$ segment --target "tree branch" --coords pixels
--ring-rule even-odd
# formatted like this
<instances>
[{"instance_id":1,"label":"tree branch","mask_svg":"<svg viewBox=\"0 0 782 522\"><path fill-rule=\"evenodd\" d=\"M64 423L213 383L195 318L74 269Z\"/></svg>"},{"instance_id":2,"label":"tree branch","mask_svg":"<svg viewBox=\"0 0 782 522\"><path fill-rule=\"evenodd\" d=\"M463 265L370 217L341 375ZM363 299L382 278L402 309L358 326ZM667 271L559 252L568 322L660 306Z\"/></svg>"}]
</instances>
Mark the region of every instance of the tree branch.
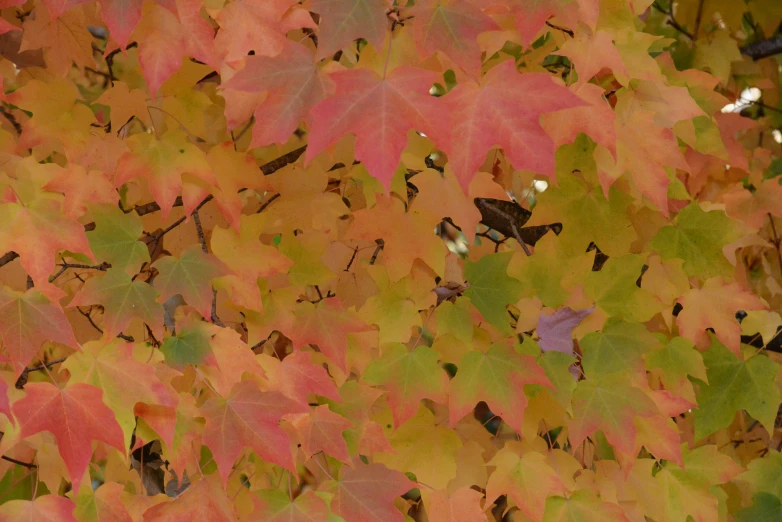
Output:
<instances>
[{"instance_id":1,"label":"tree branch","mask_svg":"<svg viewBox=\"0 0 782 522\"><path fill-rule=\"evenodd\" d=\"M757 41L739 48L742 54L751 58L755 61L778 54L782 53L782 35L778 35L774 37Z\"/></svg>"},{"instance_id":2,"label":"tree branch","mask_svg":"<svg viewBox=\"0 0 782 522\"><path fill-rule=\"evenodd\" d=\"M306 150L306 146L302 146L279 157L259 167L259 168L264 175L269 175L296 161ZM133 208L139 216L142 216L160 210L160 206L155 202L151 202L143 205L138 205ZM6 253L0 257L0 268L20 256L15 252L11 251ZM175 207L183 206L183 201L181 197L177 197L173 205ZM94 230L95 223L89 223L84 226L86 231ZM212 194L202 201L198 208L202 206L213 199ZM246 190L241 188L240 192Z\"/></svg>"}]
</instances>

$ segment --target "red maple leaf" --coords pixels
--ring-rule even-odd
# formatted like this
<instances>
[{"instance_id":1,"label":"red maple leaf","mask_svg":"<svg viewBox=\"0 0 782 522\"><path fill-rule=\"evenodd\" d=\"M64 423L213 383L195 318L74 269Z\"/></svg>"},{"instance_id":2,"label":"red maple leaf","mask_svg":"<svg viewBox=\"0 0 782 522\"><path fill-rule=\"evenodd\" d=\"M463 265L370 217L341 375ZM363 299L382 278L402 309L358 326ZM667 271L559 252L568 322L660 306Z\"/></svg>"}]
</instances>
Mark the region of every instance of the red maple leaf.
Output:
<instances>
[{"instance_id":1,"label":"red maple leaf","mask_svg":"<svg viewBox=\"0 0 782 522\"><path fill-rule=\"evenodd\" d=\"M14 403L12 409L21 426L21 437L27 437L42 431L50 431L57 441L58 449L68 470L73 486L73 491L79 491L80 483L92 457L92 441L102 441L114 447L121 453L125 453L123 434L113 412L102 401L103 392L100 388L86 384L79 383L60 389L50 383L30 383L25 386L26 396Z\"/></svg>"}]
</instances>

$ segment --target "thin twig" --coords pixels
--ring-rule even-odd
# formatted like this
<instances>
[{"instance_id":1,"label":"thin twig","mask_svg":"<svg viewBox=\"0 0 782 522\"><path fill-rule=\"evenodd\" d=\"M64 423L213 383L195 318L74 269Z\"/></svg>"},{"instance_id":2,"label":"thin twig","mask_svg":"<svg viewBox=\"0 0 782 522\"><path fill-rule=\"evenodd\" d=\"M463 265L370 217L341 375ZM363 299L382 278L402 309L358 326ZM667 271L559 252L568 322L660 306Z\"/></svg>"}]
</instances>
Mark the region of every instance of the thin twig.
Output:
<instances>
[{"instance_id":1,"label":"thin twig","mask_svg":"<svg viewBox=\"0 0 782 522\"><path fill-rule=\"evenodd\" d=\"M38 466L36 464L24 462L4 455L0 457L2 459L18 465L20 465L29 469L37 469Z\"/></svg>"},{"instance_id":2,"label":"thin twig","mask_svg":"<svg viewBox=\"0 0 782 522\"><path fill-rule=\"evenodd\" d=\"M201 247L203 253L208 254L208 249L205 236L198 211L198 209L193 211L192 215ZM225 326L217 314L216 301L216 297L217 293L216 289L212 286L212 294L213 294L211 306L211 318L212 323L222 327Z\"/></svg>"}]
</instances>

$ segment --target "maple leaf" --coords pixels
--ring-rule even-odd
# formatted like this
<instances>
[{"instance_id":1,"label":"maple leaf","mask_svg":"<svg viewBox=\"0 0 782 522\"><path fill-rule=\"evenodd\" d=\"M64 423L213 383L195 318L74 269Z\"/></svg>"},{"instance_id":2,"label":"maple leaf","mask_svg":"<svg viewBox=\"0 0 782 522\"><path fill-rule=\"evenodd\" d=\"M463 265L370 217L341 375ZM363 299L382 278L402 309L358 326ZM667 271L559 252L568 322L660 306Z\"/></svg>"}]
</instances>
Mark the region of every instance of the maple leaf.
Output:
<instances>
[{"instance_id":1,"label":"maple leaf","mask_svg":"<svg viewBox=\"0 0 782 522\"><path fill-rule=\"evenodd\" d=\"M600 332L594 332L586 335L578 342L583 351L582 366L588 378L600 379L614 373L624 373L632 379L639 377L645 378L644 355L658 347L659 341L647 329L644 325L637 323L630 323L611 318Z\"/></svg>"},{"instance_id":2,"label":"maple leaf","mask_svg":"<svg viewBox=\"0 0 782 522\"><path fill-rule=\"evenodd\" d=\"M733 353L716 338L712 337L711 348L702 353L709 384L702 384L697 397L699 408L694 411L696 439L702 439L729 425L733 421L736 411L742 409L758 420L769 432L773 432L778 408L782 400L779 389L774 383L774 379L780 369L778 365L765 356L745 357Z\"/></svg>"},{"instance_id":3,"label":"maple leaf","mask_svg":"<svg viewBox=\"0 0 782 522\"><path fill-rule=\"evenodd\" d=\"M445 488L457 475L457 455L462 443L456 431L439 422L430 410L421 404L416 415L393 432L388 438L392 450L387 453L382 450L375 457L375 461L384 464L392 469L413 473L418 481L425 483L436 489Z\"/></svg>"},{"instance_id":4,"label":"maple leaf","mask_svg":"<svg viewBox=\"0 0 782 522\"><path fill-rule=\"evenodd\" d=\"M346 353L348 346L347 334L368 331L369 327L351 311L344 308L339 298L329 298L321 301L315 305L305 302L299 303L295 311L296 318L292 330L289 334L297 350L304 345L310 344L317 345L321 352L340 368L346 370Z\"/></svg>"},{"instance_id":5,"label":"maple leaf","mask_svg":"<svg viewBox=\"0 0 782 522\"><path fill-rule=\"evenodd\" d=\"M216 18L221 28L215 38L214 45L216 53L228 64L241 63L252 50L256 55L269 56L276 56L284 52L289 43L284 35L289 30L306 27L312 30L316 27L308 12L304 9L292 7L297 3L292 0L277 0L259 3L245 0L238 0L222 8Z\"/></svg>"},{"instance_id":6,"label":"maple leaf","mask_svg":"<svg viewBox=\"0 0 782 522\"><path fill-rule=\"evenodd\" d=\"M591 308L580 310L573 310L567 307L556 311L554 314L550 315L541 314L538 320L536 331L539 338L538 342L542 352L555 351L567 354L573 355L573 340L572 331L576 327L588 316L595 310Z\"/></svg>"},{"instance_id":7,"label":"maple leaf","mask_svg":"<svg viewBox=\"0 0 782 522\"><path fill-rule=\"evenodd\" d=\"M306 407L276 392L263 392L254 381L245 381L234 385L229 398L215 397L206 402L201 408L201 414L206 420L203 436L203 441L211 450L218 468L218 472L225 485L234 462L245 447L249 447L263 459L294 472L294 463L289 447L289 436L277 425L285 414L308 412Z\"/></svg>"},{"instance_id":8,"label":"maple leaf","mask_svg":"<svg viewBox=\"0 0 782 522\"><path fill-rule=\"evenodd\" d=\"M112 338L129 326L133 318L137 318L145 322L158 336L162 338L163 320L163 307L156 302L157 293L153 287L147 283L138 280L133 281L130 276L119 270L113 268L108 270L103 277L96 277L87 281L78 294L74 296L69 306L79 306L100 304L104 310L104 338Z\"/></svg>"},{"instance_id":9,"label":"maple leaf","mask_svg":"<svg viewBox=\"0 0 782 522\"><path fill-rule=\"evenodd\" d=\"M219 190L213 190L218 207L235 231L240 232L241 214L243 201L239 192L242 188L252 189L261 192L271 188L265 176L259 176L257 165L253 157L248 154L237 152L232 142L223 142L211 148L207 154L207 160L213 171L218 182Z\"/></svg>"},{"instance_id":10,"label":"maple leaf","mask_svg":"<svg viewBox=\"0 0 782 522\"><path fill-rule=\"evenodd\" d=\"M0 220L3 224L0 234L0 250L16 252L20 257L22 266L32 279L37 287L52 297L56 295L47 280L54 266L55 253L61 249L84 253L93 258L83 226L76 221L65 217L62 213L59 202L46 199L40 199L27 206L17 202L0 204Z\"/></svg>"},{"instance_id":11,"label":"maple leaf","mask_svg":"<svg viewBox=\"0 0 782 522\"><path fill-rule=\"evenodd\" d=\"M586 522L598 522L602 521L615 522L630 522L620 506L609 502L602 501L588 489L580 489L567 498L558 496L549 497L546 501L546 506L543 519L552 522L563 522L575 520Z\"/></svg>"},{"instance_id":12,"label":"maple leaf","mask_svg":"<svg viewBox=\"0 0 782 522\"><path fill-rule=\"evenodd\" d=\"M178 195L183 189L183 174L189 174L210 185L218 184L203 152L188 140L183 130L172 130L165 133L159 140L153 135L145 133L136 134L126 140L130 150L119 159L115 176L115 187L119 187L138 176L146 179L151 193L161 208L162 218L166 219ZM183 195L185 214L189 215L207 194L199 191L192 195L186 190Z\"/></svg>"},{"instance_id":13,"label":"maple leaf","mask_svg":"<svg viewBox=\"0 0 782 522\"><path fill-rule=\"evenodd\" d=\"M213 333L203 321L186 320L177 323L177 333L164 339L160 349L164 356L167 363L175 367L190 364L202 364L212 349L210 342Z\"/></svg>"},{"instance_id":14,"label":"maple leaf","mask_svg":"<svg viewBox=\"0 0 782 522\"><path fill-rule=\"evenodd\" d=\"M481 85L471 82L460 83L444 97L451 117L451 137L446 143L439 143L435 135L435 140L447 153L452 168L463 189L467 192L470 181L484 161L487 153L493 146L500 146L515 168L529 170L554 178L554 141L546 135L539 121L541 115L586 104L566 88L555 83L550 75L539 73L519 74L512 61L505 61L492 68L484 77Z\"/></svg>"},{"instance_id":15,"label":"maple leaf","mask_svg":"<svg viewBox=\"0 0 782 522\"><path fill-rule=\"evenodd\" d=\"M54 495L45 495L39 497L32 501L22 500L11 500L4 503L0 508L0 518L5 521L10 522L23 522L27 521L46 522L76 522L77 519L72 514L74 507L73 501L65 497Z\"/></svg>"},{"instance_id":16,"label":"maple leaf","mask_svg":"<svg viewBox=\"0 0 782 522\"><path fill-rule=\"evenodd\" d=\"M537 364L532 356L518 353L511 347L499 342L492 345L486 353L475 351L469 351L458 364L459 371L448 385L450 420L452 426L471 411L479 401L485 401L491 410L517 432L521 432L524 412L528 402L524 392L524 385L537 384L545 386L552 386L543 369Z\"/></svg>"},{"instance_id":17,"label":"maple leaf","mask_svg":"<svg viewBox=\"0 0 782 522\"><path fill-rule=\"evenodd\" d=\"M723 255L723 247L740 237L740 223L727 217L723 211L714 210L705 212L695 201L679 212L673 225L662 228L653 239L651 245L664 259L679 258L684 260L684 272L690 277L697 276L703 280L717 276L729 277L733 274L734 268Z\"/></svg>"},{"instance_id":18,"label":"maple leaf","mask_svg":"<svg viewBox=\"0 0 782 522\"><path fill-rule=\"evenodd\" d=\"M427 58L437 51L442 52L476 79L480 76L481 60L481 51L476 40L480 33L499 29L498 25L475 5L468 0L427 0L415 5L410 12L415 18L414 31L416 46L422 58Z\"/></svg>"},{"instance_id":19,"label":"maple leaf","mask_svg":"<svg viewBox=\"0 0 782 522\"><path fill-rule=\"evenodd\" d=\"M111 182L102 172L95 170L87 170L79 165L71 164L67 167L59 171L56 177L44 185L44 189L62 193L65 198L63 202L63 213L67 218L78 219L87 211L89 204L104 203L116 206L118 196Z\"/></svg>"},{"instance_id":20,"label":"maple leaf","mask_svg":"<svg viewBox=\"0 0 782 522\"><path fill-rule=\"evenodd\" d=\"M573 395L573 419L567 422L571 442L575 447L597 430L602 430L609 443L618 450L626 454L632 454L636 438L636 429L633 419L637 417L650 417L658 414L658 409L654 403L642 390L628 385L621 376L611 376L601 380L583 380L579 382Z\"/></svg>"},{"instance_id":21,"label":"maple leaf","mask_svg":"<svg viewBox=\"0 0 782 522\"><path fill-rule=\"evenodd\" d=\"M465 262L465 278L469 286L464 295L469 298L487 321L503 333L508 333L512 331L509 322L509 317L506 310L507 305L516 303L521 296L521 284L515 279L508 277L508 266L513 256L512 251L483 256L478 262Z\"/></svg>"},{"instance_id":22,"label":"maple leaf","mask_svg":"<svg viewBox=\"0 0 782 522\"><path fill-rule=\"evenodd\" d=\"M520 455L511 447L507 445L498 452L487 465L495 466L494 472L490 475L486 488L486 506L491 505L501 494L507 494L514 501L521 511L533 520L542 520L546 502L546 498L556 493L565 493L567 489L562 479L546 460L545 454L531 452Z\"/></svg>"},{"instance_id":23,"label":"maple leaf","mask_svg":"<svg viewBox=\"0 0 782 522\"><path fill-rule=\"evenodd\" d=\"M74 513L78 520L88 522L133 522L131 516L120 498L124 488L122 484L114 482L107 482L102 484L99 488L86 494L80 493L77 498Z\"/></svg>"},{"instance_id":24,"label":"maple leaf","mask_svg":"<svg viewBox=\"0 0 782 522\"><path fill-rule=\"evenodd\" d=\"M444 123L442 102L429 94L429 90L438 78L430 71L403 66L395 69L384 78L367 69L356 69L338 72L330 75L336 86L335 94L315 106L310 113L310 132L306 158L308 164L315 156L349 132L356 134L355 158L365 165L369 173L378 179L390 194L392 177L399 164L401 154L407 143L408 130L417 130L423 132L442 145L447 139L447 128Z\"/></svg>"},{"instance_id":25,"label":"maple leaf","mask_svg":"<svg viewBox=\"0 0 782 522\"><path fill-rule=\"evenodd\" d=\"M114 204L91 204L87 206L95 222L95 229L86 233L90 246L98 261L108 262L113 268L135 274L143 264L150 261L149 250L146 244L139 240L143 232L143 225L139 216L135 213L125 213Z\"/></svg>"},{"instance_id":26,"label":"maple leaf","mask_svg":"<svg viewBox=\"0 0 782 522\"><path fill-rule=\"evenodd\" d=\"M281 362L275 357L266 357L261 360L270 382L270 389L279 391L287 397L296 401L303 405L308 404L308 395L313 394L328 398L335 401L340 401L340 395L335 385L322 365L316 365L311 362L311 356L309 352L300 351L287 355Z\"/></svg>"},{"instance_id":27,"label":"maple leaf","mask_svg":"<svg viewBox=\"0 0 782 522\"><path fill-rule=\"evenodd\" d=\"M39 291L33 288L23 293L16 292L3 285L0 290L0 336L13 365L17 378L39 352L43 342L49 340L63 344L75 349L79 347L67 318L60 307L54 305Z\"/></svg>"},{"instance_id":28,"label":"maple leaf","mask_svg":"<svg viewBox=\"0 0 782 522\"><path fill-rule=\"evenodd\" d=\"M695 392L688 376L694 377L704 382L708 382L706 375L706 369L701 354L690 341L681 337L674 337L665 346L645 354L646 368L651 369L661 369L660 379L666 389L679 396L691 401L695 401Z\"/></svg>"},{"instance_id":29,"label":"maple leaf","mask_svg":"<svg viewBox=\"0 0 782 522\"><path fill-rule=\"evenodd\" d=\"M763 310L768 308L758 297L736 283L725 285L721 278L711 278L705 282L701 288L693 288L677 300L684 307L677 317L676 322L682 336L691 340L697 345L702 346L708 344L708 337L705 331L708 327L713 328L718 339L736 355L740 354L740 345L741 327L734 313L740 310Z\"/></svg>"},{"instance_id":30,"label":"maple leaf","mask_svg":"<svg viewBox=\"0 0 782 522\"><path fill-rule=\"evenodd\" d=\"M74 62L81 67L94 67L95 63L92 48L92 37L87 28L87 16L84 8L78 6L59 16L47 9L38 10L35 17L27 18L23 25L23 33L20 51L43 48L46 50L46 65L49 70L60 76L64 76L70 68Z\"/></svg>"},{"instance_id":31,"label":"maple leaf","mask_svg":"<svg viewBox=\"0 0 782 522\"><path fill-rule=\"evenodd\" d=\"M303 414L294 418L292 422L298 432L302 449L308 458L318 453L323 452L345 463L350 463L350 456L347 445L343 436L343 432L352 427L352 423L343 417L329 410L328 405L322 405L315 408L311 414Z\"/></svg>"},{"instance_id":32,"label":"maple leaf","mask_svg":"<svg viewBox=\"0 0 782 522\"><path fill-rule=\"evenodd\" d=\"M236 522L237 518L234 514L234 505L220 486L219 482L213 474L203 478L189 487L179 496L175 499L152 506L143 512L143 521L148 522L179 522L185 520L191 520L201 522Z\"/></svg>"},{"instance_id":33,"label":"maple leaf","mask_svg":"<svg viewBox=\"0 0 782 522\"><path fill-rule=\"evenodd\" d=\"M384 345L381 357L371 362L364 371L362 381L372 385L383 385L388 391L387 399L393 413L395 427L399 427L416 414L423 399L427 398L442 404L446 403L446 388L448 384L448 377L438 363L439 354L427 346L420 346L411 351L400 343Z\"/></svg>"},{"instance_id":34,"label":"maple leaf","mask_svg":"<svg viewBox=\"0 0 782 522\"><path fill-rule=\"evenodd\" d=\"M129 122L130 118L135 117L144 122L149 121L149 114L147 106L147 96L141 89L136 89L130 90L127 84L123 82L115 81L113 87L103 93L95 102L96 103L109 106L111 110L111 125L115 132L120 130L123 126ZM140 20L140 14L141 2L138 2L139 18ZM108 1L104 0L100 4L108 3L113 0ZM118 1L114 1L114 5L122 3ZM132 4L134 0L132 0L127 4Z\"/></svg>"},{"instance_id":35,"label":"maple leaf","mask_svg":"<svg viewBox=\"0 0 782 522\"><path fill-rule=\"evenodd\" d=\"M377 49L381 49L387 30L388 23L386 13L388 6L387 0L311 0L310 9L321 16L318 30L319 42L316 58L321 59L331 55L350 44L354 40L364 38Z\"/></svg>"},{"instance_id":36,"label":"maple leaf","mask_svg":"<svg viewBox=\"0 0 782 522\"><path fill-rule=\"evenodd\" d=\"M102 401L103 392L99 387L81 383L72 384L61 390L50 383L30 383L25 386L26 396L13 403L12 409L21 426L21 437L28 437L42 431L50 431L57 441L58 450L66 466L73 485L73 491L79 491L80 484L92 456L92 441L102 441L124 454L125 450L122 431L113 413Z\"/></svg>"},{"instance_id":37,"label":"maple leaf","mask_svg":"<svg viewBox=\"0 0 782 522\"><path fill-rule=\"evenodd\" d=\"M488 522L487 518L481 507L480 502L483 497L481 493L468 487L462 487L450 494L445 490L432 491L424 502L430 522Z\"/></svg>"},{"instance_id":38,"label":"maple leaf","mask_svg":"<svg viewBox=\"0 0 782 522\"><path fill-rule=\"evenodd\" d=\"M307 522L323 520L329 520L329 508L325 501L312 491L307 491L297 497L292 501L288 495L277 489L269 489L256 492L254 498L258 507L256 512L264 521L273 522Z\"/></svg>"},{"instance_id":39,"label":"maple leaf","mask_svg":"<svg viewBox=\"0 0 782 522\"><path fill-rule=\"evenodd\" d=\"M353 214L355 218L347 234L345 239L383 240L383 258L391 283L395 283L405 276L409 274L416 259L423 261L438 275L445 273L443 256L445 248L442 241L431 233L431 228L415 214L404 210L404 206L398 199L390 198L378 198L374 207L357 211Z\"/></svg>"},{"instance_id":40,"label":"maple leaf","mask_svg":"<svg viewBox=\"0 0 782 522\"><path fill-rule=\"evenodd\" d=\"M255 123L253 127L251 147L260 147L275 143L285 143L291 134L316 104L323 100L332 87L329 79L316 64L313 53L304 46L284 39L283 46L279 54L272 58L265 56L248 56L245 67L223 85L226 90L260 93L267 92L266 98L255 109Z\"/></svg>"},{"instance_id":41,"label":"maple leaf","mask_svg":"<svg viewBox=\"0 0 782 522\"><path fill-rule=\"evenodd\" d=\"M212 254L204 253L199 245L192 245L183 251L178 258L171 256L163 257L156 261L153 266L158 269L159 273L155 280L156 286L160 293L157 301L164 302L174 295L180 294L190 306L194 308L205 318L211 317L211 309L213 296L211 283L212 279L228 274L228 269Z\"/></svg>"},{"instance_id":42,"label":"maple leaf","mask_svg":"<svg viewBox=\"0 0 782 522\"><path fill-rule=\"evenodd\" d=\"M773 522L782 518L782 503L779 498L772 494L760 492L754 495L752 506L738 511L735 515L738 520L742 522Z\"/></svg>"},{"instance_id":43,"label":"maple leaf","mask_svg":"<svg viewBox=\"0 0 782 522\"><path fill-rule=\"evenodd\" d=\"M109 30L111 36L118 44L120 48L124 49L127 45L131 35L141 19L143 0L98 0L101 7L101 15Z\"/></svg>"},{"instance_id":44,"label":"maple leaf","mask_svg":"<svg viewBox=\"0 0 782 522\"><path fill-rule=\"evenodd\" d=\"M334 491L331 503L331 509L333 513L344 518L346 522L376 521L381 522L400 522L404 521L404 515L394 506L394 499L405 493L416 486L402 472L391 470L381 464L358 464L354 469L345 465L341 469L339 480L329 485Z\"/></svg>"},{"instance_id":45,"label":"maple leaf","mask_svg":"<svg viewBox=\"0 0 782 522\"><path fill-rule=\"evenodd\" d=\"M69 382L90 384L103 390L103 402L115 413L117 421L124 433L126 445L129 445L136 422L134 407L139 402L170 407L175 407L178 401L175 393L155 376L155 366L137 361L133 355L133 345L124 343L115 339L107 343L96 341L83 345L81 353L70 356L62 366L72 374Z\"/></svg>"}]
</instances>

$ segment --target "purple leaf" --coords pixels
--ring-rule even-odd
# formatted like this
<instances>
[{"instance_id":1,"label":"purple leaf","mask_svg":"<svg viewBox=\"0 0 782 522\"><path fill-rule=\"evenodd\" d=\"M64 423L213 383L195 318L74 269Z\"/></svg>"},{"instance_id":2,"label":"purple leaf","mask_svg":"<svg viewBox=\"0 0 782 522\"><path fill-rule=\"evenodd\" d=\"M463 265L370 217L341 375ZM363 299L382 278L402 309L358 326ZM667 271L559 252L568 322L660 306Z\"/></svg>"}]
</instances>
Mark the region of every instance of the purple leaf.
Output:
<instances>
[{"instance_id":1,"label":"purple leaf","mask_svg":"<svg viewBox=\"0 0 782 522\"><path fill-rule=\"evenodd\" d=\"M573 345L572 332L574 328L580 324L582 320L593 312L594 307L580 310L573 310L567 307L556 311L552 316L541 315L538 320L537 333L539 337L539 344L543 352L552 351L558 351L569 355L573 355Z\"/></svg>"}]
</instances>

